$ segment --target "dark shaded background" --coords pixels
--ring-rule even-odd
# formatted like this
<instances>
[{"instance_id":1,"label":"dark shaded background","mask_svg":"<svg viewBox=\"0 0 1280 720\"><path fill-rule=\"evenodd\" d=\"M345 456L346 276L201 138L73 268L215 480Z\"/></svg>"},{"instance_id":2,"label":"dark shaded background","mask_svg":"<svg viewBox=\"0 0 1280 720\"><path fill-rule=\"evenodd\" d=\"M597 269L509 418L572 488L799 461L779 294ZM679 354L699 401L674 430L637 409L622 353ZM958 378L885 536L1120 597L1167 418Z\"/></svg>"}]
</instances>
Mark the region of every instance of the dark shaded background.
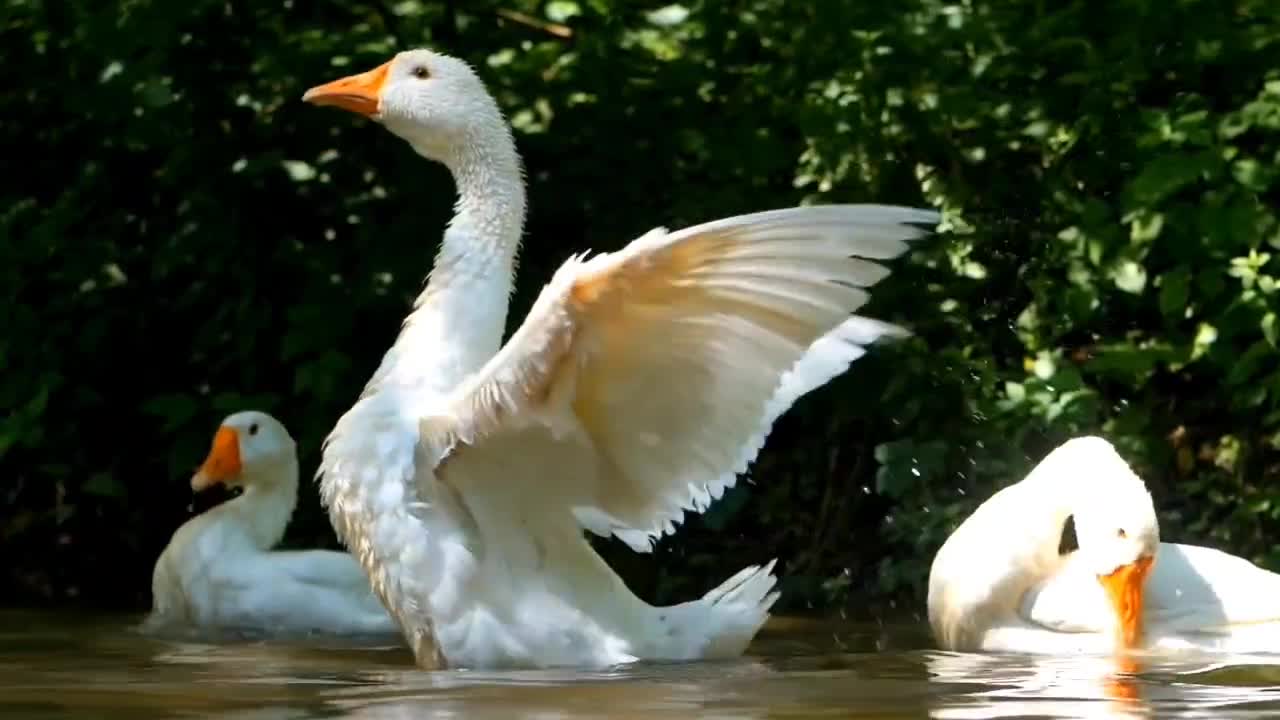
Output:
<instances>
[{"instance_id":1,"label":"dark shaded background","mask_svg":"<svg viewBox=\"0 0 1280 720\"><path fill-rule=\"evenodd\" d=\"M475 63L513 121L531 185L531 214L511 322L569 252L614 249L659 223L674 226L804 201L926 204L946 209L949 231L900 263L868 311L916 329L913 340L877 350L782 420L745 484L647 558L608 545L608 557L646 598L667 602L696 596L745 563L781 556L786 610L920 608L932 551L972 506L1072 433L1105 432L1149 480L1161 510L1165 539L1202 541L1280 568L1275 532L1280 511L1280 363L1276 363L1280 148L1280 4L1270 0L1039 1L710 0L679 5L622 0L452 1L0 0L0 518L0 601L145 608L152 562L189 512L188 478L223 415L252 406L280 416L299 441L305 476L316 466L319 442L371 373L421 284L455 195L448 175L365 121L301 104L304 88L381 62L397 49L427 44ZM333 544L312 484L306 481L286 545Z\"/></svg>"}]
</instances>

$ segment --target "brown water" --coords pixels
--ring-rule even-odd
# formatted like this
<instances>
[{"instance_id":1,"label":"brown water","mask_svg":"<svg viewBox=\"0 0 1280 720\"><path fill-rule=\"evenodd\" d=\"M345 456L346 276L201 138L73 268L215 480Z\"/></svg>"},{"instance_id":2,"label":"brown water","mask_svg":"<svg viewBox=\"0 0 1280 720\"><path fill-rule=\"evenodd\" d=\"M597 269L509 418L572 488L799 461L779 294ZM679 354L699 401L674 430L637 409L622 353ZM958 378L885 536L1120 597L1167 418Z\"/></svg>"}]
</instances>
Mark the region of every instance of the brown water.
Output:
<instances>
[{"instance_id":1,"label":"brown water","mask_svg":"<svg viewBox=\"0 0 1280 720\"><path fill-rule=\"evenodd\" d=\"M245 720L451 718L720 718L1007 718L1141 718L1145 717L1254 718L1280 716L1280 657L1190 658L1147 666L1135 678L1118 677L1101 659L966 655L931 651L927 631L919 625L877 626L779 621L762 633L746 658L730 662L636 666L608 671L424 672L414 669L409 652L396 642L274 641L224 640L217 643L150 639L131 630L139 618L0 611L0 718L44 719L63 718L237 718Z\"/></svg>"}]
</instances>

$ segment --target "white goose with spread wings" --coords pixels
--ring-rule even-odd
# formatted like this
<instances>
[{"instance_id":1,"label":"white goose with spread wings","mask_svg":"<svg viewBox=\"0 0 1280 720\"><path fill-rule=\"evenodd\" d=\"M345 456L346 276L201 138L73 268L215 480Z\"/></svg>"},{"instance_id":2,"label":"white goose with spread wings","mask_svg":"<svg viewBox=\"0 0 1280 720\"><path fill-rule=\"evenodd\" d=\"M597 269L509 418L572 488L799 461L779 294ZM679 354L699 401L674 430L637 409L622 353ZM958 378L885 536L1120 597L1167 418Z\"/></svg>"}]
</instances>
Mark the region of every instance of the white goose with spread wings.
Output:
<instances>
[{"instance_id":1,"label":"white goose with spread wings","mask_svg":"<svg viewBox=\"0 0 1280 720\"><path fill-rule=\"evenodd\" d=\"M338 422L325 445L321 491L336 528L363 565L425 667L603 666L642 659L681 660L739 655L763 623L776 597L771 565L746 568L700 599L669 607L653 607L635 596L592 549L581 529L621 539L641 553L678 524L686 511L700 512L725 491L756 456L776 418L806 393L841 373L877 339L906 332L892 325L852 315L888 270L870 260L896 258L939 217L931 211L885 206L801 207L733 217L673 232L655 228L616 253L572 257L554 275L513 337L501 346L526 203L520 166L508 126L477 75L460 59L414 49L372 70L310 89L303 99L369 116L453 173L460 197L426 288L360 399Z\"/></svg>"}]
</instances>

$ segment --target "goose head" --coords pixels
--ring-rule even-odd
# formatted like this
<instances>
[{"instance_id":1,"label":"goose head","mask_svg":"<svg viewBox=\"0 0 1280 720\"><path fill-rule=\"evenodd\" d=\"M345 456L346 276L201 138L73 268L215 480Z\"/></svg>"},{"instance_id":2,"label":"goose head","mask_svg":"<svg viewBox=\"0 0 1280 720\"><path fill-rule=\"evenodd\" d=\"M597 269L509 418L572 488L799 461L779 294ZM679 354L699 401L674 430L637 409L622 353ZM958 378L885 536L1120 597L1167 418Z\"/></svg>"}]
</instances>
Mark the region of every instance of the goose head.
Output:
<instances>
[{"instance_id":1,"label":"goose head","mask_svg":"<svg viewBox=\"0 0 1280 720\"><path fill-rule=\"evenodd\" d=\"M1124 649L1135 649L1141 640L1145 583L1156 558L1160 540L1157 518L1151 496L1144 483L1109 442L1102 438L1089 436L1072 439L1058 448L1042 463L1059 476L1058 481L1072 499L1071 506L1078 544L1077 552L1101 584L1117 619L1118 644Z\"/></svg>"},{"instance_id":2,"label":"goose head","mask_svg":"<svg viewBox=\"0 0 1280 720\"><path fill-rule=\"evenodd\" d=\"M244 411L230 415L224 419L215 433L209 453L191 479L192 490L199 492L219 483L231 488L270 482L277 474L270 471L296 458L296 445L283 424L270 415L259 411Z\"/></svg>"},{"instance_id":3,"label":"goose head","mask_svg":"<svg viewBox=\"0 0 1280 720\"><path fill-rule=\"evenodd\" d=\"M472 142L480 142L505 126L499 109L480 78L468 64L460 59L425 49L402 51L375 68L313 87L303 95L303 100L316 105L337 107L373 120L408 142L420 153L429 158L448 163L453 148Z\"/></svg>"}]
</instances>

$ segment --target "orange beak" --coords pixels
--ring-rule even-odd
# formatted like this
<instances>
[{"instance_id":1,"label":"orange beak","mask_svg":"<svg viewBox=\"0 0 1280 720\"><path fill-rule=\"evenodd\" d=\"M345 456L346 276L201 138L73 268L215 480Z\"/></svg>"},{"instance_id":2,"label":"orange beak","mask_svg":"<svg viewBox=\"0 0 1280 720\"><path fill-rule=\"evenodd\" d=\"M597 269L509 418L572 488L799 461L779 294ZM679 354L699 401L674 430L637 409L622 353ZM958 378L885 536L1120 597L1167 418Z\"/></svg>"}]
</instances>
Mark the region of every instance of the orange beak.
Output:
<instances>
[{"instance_id":1,"label":"orange beak","mask_svg":"<svg viewBox=\"0 0 1280 720\"><path fill-rule=\"evenodd\" d=\"M379 108L381 92L386 80L391 63L390 61L366 72L341 78L309 89L303 96L303 101L322 106L333 106L368 117L376 116Z\"/></svg>"},{"instance_id":2,"label":"orange beak","mask_svg":"<svg viewBox=\"0 0 1280 720\"><path fill-rule=\"evenodd\" d=\"M218 483L225 483L239 475L242 468L239 447L238 431L229 427L220 427L215 435L210 452L191 480L192 491L200 492Z\"/></svg>"},{"instance_id":3,"label":"orange beak","mask_svg":"<svg viewBox=\"0 0 1280 720\"><path fill-rule=\"evenodd\" d=\"M1121 566L1109 574L1098 577L1119 619L1120 635L1119 640L1122 650L1132 650L1137 648L1142 639L1143 602L1145 581L1154 561L1153 556L1147 555L1141 557L1133 563Z\"/></svg>"}]
</instances>

